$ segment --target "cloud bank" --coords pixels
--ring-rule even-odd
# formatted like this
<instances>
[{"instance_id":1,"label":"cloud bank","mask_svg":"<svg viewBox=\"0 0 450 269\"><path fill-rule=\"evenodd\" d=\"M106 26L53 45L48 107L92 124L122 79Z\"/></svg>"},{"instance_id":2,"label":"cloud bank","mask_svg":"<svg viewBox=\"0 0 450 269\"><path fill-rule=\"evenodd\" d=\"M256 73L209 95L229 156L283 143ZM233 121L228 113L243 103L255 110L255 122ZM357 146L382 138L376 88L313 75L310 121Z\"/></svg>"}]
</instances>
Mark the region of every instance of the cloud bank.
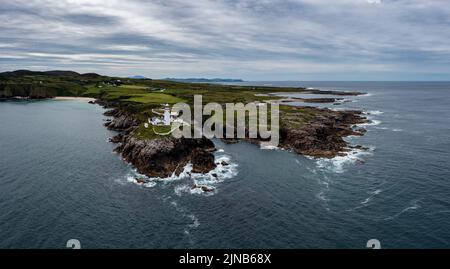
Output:
<instances>
[{"instance_id":1,"label":"cloud bank","mask_svg":"<svg viewBox=\"0 0 450 269\"><path fill-rule=\"evenodd\" d=\"M155 78L162 77L228 77L257 80L450 80L450 7L447 0L287 0L283 1L261 0L159 0L150 1L138 0L123 1L113 0L14 0L0 5L0 70L27 69L42 70L63 69L123 76L140 74Z\"/></svg>"}]
</instances>

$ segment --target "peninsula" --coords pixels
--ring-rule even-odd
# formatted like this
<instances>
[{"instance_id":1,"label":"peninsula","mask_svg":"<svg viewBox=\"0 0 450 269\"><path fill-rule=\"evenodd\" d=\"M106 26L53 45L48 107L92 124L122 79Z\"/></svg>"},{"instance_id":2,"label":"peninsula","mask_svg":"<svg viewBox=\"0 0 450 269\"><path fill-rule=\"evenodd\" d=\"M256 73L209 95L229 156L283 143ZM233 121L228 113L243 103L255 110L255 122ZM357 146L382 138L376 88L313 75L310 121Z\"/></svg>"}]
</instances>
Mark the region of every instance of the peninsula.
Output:
<instances>
[{"instance_id":1,"label":"peninsula","mask_svg":"<svg viewBox=\"0 0 450 269\"><path fill-rule=\"evenodd\" d=\"M343 138L352 135L363 135L365 130L354 126L368 122L361 111L338 111L308 106L292 106L279 93L330 94L341 96L362 94L357 92L337 92L297 87L269 87L226 85L209 83L193 83L163 80L111 77L93 73L81 74L71 71L55 71L39 72L24 70L0 73L0 100L17 99L41 99L59 97L80 97L95 98L91 102L103 106L106 110L105 115L111 118L104 124L107 128L118 132L110 141L117 144L116 151L128 162L134 165L139 172L148 176L162 178L181 173L186 164L192 163L194 173L207 173L216 167L214 156L215 147L213 142L205 137L197 139L191 138L176 138L159 135L170 130L170 126L161 125L154 128L144 128L147 120L153 117L156 109L160 109L162 104L173 104L181 102L192 104L194 95L202 95L205 103L214 102L221 104L280 101L280 148L304 155L315 157L331 158L345 153L350 148ZM297 102L333 102L335 99L317 97L313 100L291 99ZM259 143L261 139L244 139L253 143ZM236 140L223 140L228 143L239 142Z\"/></svg>"}]
</instances>

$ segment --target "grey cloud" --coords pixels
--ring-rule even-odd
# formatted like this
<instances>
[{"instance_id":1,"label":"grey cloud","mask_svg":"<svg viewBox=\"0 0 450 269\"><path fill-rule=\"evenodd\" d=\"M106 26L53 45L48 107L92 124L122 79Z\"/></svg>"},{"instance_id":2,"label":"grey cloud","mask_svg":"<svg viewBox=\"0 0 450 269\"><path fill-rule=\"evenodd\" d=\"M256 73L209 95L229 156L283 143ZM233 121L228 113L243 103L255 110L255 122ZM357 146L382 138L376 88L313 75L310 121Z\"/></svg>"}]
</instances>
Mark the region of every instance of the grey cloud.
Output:
<instances>
[{"instance_id":1,"label":"grey cloud","mask_svg":"<svg viewBox=\"0 0 450 269\"><path fill-rule=\"evenodd\" d=\"M117 18L110 16L103 16L88 14L68 14L66 15L62 16L61 15L60 20L65 21L71 23L84 25L105 26L112 27L120 22Z\"/></svg>"},{"instance_id":2,"label":"grey cloud","mask_svg":"<svg viewBox=\"0 0 450 269\"><path fill-rule=\"evenodd\" d=\"M109 0L50 1L14 0L0 6L0 54L0 70L8 70L14 67L26 68L30 66L71 69L77 68L81 71L108 72L115 75L144 74L151 76L230 76L254 79L267 78L269 74L272 79L302 79L306 75L320 79L357 76L381 79L387 72L415 76L425 70L434 70L439 73L448 73L450 79L450 68L446 59L450 59L450 33L448 29L450 10L445 0L398 0L384 1L380 4L369 4L367 0L288 0L284 1L260 0L220 0L216 1L200 0L190 2L179 0L155 1L132 0L128 1Z\"/></svg>"}]
</instances>

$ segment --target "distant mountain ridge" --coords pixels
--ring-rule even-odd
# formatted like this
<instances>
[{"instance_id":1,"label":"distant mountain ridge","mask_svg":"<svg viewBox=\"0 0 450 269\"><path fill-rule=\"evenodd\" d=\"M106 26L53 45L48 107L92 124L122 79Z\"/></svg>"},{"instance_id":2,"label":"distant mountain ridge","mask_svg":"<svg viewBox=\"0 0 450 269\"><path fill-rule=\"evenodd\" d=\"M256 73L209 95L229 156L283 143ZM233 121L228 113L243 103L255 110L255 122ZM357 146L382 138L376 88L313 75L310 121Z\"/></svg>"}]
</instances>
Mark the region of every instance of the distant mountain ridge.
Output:
<instances>
[{"instance_id":1,"label":"distant mountain ridge","mask_svg":"<svg viewBox=\"0 0 450 269\"><path fill-rule=\"evenodd\" d=\"M43 71L20 70L19 70L15 70L17 71L12 71L4 72L0 73L0 76L22 76L31 75L29 76L38 75L43 75L61 77L77 77L96 78L101 77L101 75L94 73L88 73L82 74L72 71L59 70Z\"/></svg>"},{"instance_id":2,"label":"distant mountain ridge","mask_svg":"<svg viewBox=\"0 0 450 269\"><path fill-rule=\"evenodd\" d=\"M215 78L211 79L203 78L165 78L164 80L174 81L181 82L244 82L244 80L240 79L232 79L224 78L226 79L220 78Z\"/></svg>"},{"instance_id":3,"label":"distant mountain ridge","mask_svg":"<svg viewBox=\"0 0 450 269\"><path fill-rule=\"evenodd\" d=\"M82 74L72 71L61 70L43 71L19 70L0 73L0 100L17 97L24 98L38 99L45 98L51 98L57 96L80 96L87 91L87 86L107 81L112 79L112 78L94 73L88 73Z\"/></svg>"}]
</instances>

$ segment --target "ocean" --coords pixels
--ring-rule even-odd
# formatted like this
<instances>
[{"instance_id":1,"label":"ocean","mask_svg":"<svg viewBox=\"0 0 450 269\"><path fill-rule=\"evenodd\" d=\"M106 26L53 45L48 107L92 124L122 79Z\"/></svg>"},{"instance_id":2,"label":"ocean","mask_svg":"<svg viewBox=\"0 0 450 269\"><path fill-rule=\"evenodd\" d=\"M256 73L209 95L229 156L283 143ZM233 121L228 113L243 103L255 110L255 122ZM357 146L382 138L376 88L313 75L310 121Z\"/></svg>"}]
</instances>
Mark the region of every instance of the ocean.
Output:
<instances>
[{"instance_id":1,"label":"ocean","mask_svg":"<svg viewBox=\"0 0 450 269\"><path fill-rule=\"evenodd\" d=\"M353 150L348 156L331 159L314 159L279 150L261 150L258 146L242 142L230 146L214 140L219 151L215 155L231 164L215 169L220 179L212 181L209 175L192 179L176 177L166 180L155 180L144 186L135 184L133 180L138 173L113 152L114 147L107 139L115 134L103 127L105 117L101 107L78 101L56 100L34 101L9 101L0 103L0 248L65 248L69 239L79 239L82 248L331 248L365 248L369 239L379 239L382 248L450 248L450 120L450 82L249 82L240 84L280 86L301 86L330 90L363 91L366 95L350 97L340 105L322 105L335 109L362 109L373 122L365 126L368 131L364 136L346 138L351 144L365 146L368 150ZM217 191L210 194L199 193L190 189L194 182L214 186Z\"/></svg>"}]
</instances>

